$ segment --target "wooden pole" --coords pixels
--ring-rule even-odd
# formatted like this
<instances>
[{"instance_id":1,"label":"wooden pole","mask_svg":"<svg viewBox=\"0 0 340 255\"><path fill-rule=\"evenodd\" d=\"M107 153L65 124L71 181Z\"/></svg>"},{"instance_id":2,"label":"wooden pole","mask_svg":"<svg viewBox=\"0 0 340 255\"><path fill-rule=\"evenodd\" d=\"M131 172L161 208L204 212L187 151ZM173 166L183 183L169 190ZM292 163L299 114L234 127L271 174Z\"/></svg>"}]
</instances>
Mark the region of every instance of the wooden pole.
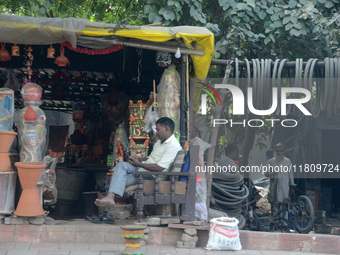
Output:
<instances>
[{"instance_id":1,"label":"wooden pole","mask_svg":"<svg viewBox=\"0 0 340 255\"><path fill-rule=\"evenodd\" d=\"M185 55L186 59L186 94L187 112L187 140L191 139L190 138L190 111L189 113L190 107L190 101L189 96L190 98L189 91L189 56L187 55Z\"/></svg>"}]
</instances>

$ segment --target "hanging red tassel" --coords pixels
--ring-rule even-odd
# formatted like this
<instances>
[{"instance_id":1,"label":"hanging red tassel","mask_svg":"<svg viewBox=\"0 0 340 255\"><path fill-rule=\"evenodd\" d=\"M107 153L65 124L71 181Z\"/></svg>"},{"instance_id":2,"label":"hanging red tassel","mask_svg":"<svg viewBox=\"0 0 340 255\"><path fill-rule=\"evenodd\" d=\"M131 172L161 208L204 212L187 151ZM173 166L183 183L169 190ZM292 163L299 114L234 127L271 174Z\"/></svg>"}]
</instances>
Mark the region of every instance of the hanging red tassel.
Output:
<instances>
[{"instance_id":1,"label":"hanging red tassel","mask_svg":"<svg viewBox=\"0 0 340 255\"><path fill-rule=\"evenodd\" d=\"M66 42L62 42L64 43L59 43L63 46L68 48L69 49L82 54L94 55L98 55L109 54L113 52L119 51L119 50L123 49L123 46L114 46L110 48L102 49L95 49L81 48L79 47L73 48L70 43Z\"/></svg>"}]
</instances>

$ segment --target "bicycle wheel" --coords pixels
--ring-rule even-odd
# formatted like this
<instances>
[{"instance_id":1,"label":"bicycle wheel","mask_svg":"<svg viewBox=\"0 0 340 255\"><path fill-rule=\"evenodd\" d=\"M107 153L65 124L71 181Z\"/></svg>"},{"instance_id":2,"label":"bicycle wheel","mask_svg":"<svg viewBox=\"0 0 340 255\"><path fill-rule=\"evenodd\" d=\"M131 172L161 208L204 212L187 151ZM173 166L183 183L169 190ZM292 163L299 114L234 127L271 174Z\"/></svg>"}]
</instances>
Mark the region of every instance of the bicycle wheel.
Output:
<instances>
[{"instance_id":1,"label":"bicycle wheel","mask_svg":"<svg viewBox=\"0 0 340 255\"><path fill-rule=\"evenodd\" d=\"M296 228L300 233L307 233L312 229L314 221L314 208L311 201L307 196L302 195L297 198L297 199L295 203L297 211L295 213L295 220L294 220Z\"/></svg>"}]
</instances>

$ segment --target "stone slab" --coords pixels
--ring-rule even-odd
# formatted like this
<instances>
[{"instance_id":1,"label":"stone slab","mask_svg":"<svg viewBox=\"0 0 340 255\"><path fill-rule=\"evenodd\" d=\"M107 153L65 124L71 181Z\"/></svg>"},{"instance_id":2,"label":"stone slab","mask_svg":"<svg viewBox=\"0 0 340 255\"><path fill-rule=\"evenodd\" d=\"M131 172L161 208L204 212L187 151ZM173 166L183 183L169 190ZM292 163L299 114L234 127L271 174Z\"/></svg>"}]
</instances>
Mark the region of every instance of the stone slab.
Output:
<instances>
[{"instance_id":1,"label":"stone slab","mask_svg":"<svg viewBox=\"0 0 340 255\"><path fill-rule=\"evenodd\" d=\"M196 242L191 242L177 241L177 248L184 248L195 249L196 247Z\"/></svg>"},{"instance_id":2,"label":"stone slab","mask_svg":"<svg viewBox=\"0 0 340 255\"><path fill-rule=\"evenodd\" d=\"M163 217L165 218L161 218L161 225L165 225L174 224L180 223L180 221L179 217Z\"/></svg>"}]
</instances>

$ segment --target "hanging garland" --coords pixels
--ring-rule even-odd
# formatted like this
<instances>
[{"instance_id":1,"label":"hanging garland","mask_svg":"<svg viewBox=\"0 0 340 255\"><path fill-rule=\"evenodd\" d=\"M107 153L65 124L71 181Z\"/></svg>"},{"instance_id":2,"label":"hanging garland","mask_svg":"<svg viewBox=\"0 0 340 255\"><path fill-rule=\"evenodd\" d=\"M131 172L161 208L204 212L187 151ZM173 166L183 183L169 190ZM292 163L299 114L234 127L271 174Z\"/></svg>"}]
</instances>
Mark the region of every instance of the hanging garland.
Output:
<instances>
[{"instance_id":1,"label":"hanging garland","mask_svg":"<svg viewBox=\"0 0 340 255\"><path fill-rule=\"evenodd\" d=\"M46 85L51 83L55 81L57 78L61 77L67 81L70 82L78 82L84 79L84 74L80 74L82 75L78 77L73 79L69 78L65 73L59 70L58 69L51 79L45 80L41 79L35 71L33 71L34 78L35 78L38 83Z\"/></svg>"},{"instance_id":2,"label":"hanging garland","mask_svg":"<svg viewBox=\"0 0 340 255\"><path fill-rule=\"evenodd\" d=\"M91 49L78 47L74 48L72 46L69 42L64 42L59 44L65 47L66 47L71 50L82 54L95 55L103 55L118 51L124 48L123 46L114 46L110 48L102 49Z\"/></svg>"}]
</instances>

